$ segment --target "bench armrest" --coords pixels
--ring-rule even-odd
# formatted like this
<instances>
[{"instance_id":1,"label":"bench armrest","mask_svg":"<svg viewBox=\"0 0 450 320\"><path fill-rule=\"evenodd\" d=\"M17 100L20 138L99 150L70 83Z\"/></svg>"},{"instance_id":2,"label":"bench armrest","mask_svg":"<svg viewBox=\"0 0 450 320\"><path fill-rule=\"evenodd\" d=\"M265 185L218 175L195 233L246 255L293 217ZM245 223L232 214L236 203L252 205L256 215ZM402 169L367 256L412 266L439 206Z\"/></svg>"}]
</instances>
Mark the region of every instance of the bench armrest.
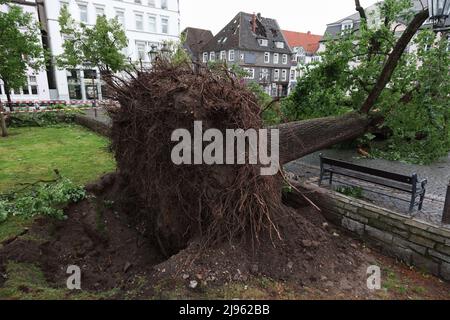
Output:
<instances>
[{"instance_id":1,"label":"bench armrest","mask_svg":"<svg viewBox=\"0 0 450 320\"><path fill-rule=\"evenodd\" d=\"M426 184L427 186L428 181L429 180L425 179L421 181L421 184L422 188L425 188Z\"/></svg>"}]
</instances>

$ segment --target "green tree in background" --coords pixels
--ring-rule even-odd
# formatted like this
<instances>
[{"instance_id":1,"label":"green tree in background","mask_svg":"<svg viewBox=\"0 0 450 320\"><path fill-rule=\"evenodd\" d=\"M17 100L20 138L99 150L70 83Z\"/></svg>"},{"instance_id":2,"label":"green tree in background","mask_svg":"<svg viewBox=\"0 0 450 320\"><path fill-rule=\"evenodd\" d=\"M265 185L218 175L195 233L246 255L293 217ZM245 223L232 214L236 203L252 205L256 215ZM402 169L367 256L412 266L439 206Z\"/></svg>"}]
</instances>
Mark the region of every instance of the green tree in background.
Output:
<instances>
[{"instance_id":1,"label":"green tree in background","mask_svg":"<svg viewBox=\"0 0 450 320\"><path fill-rule=\"evenodd\" d=\"M450 149L450 133L448 124L450 107L448 97L450 82L448 71L450 67L448 41L446 35L436 35L432 30L420 30L409 47L417 48L404 53L400 59L390 81L375 104L373 111L383 118L384 131L389 133L389 137L384 145L371 143L373 155L395 160L403 160L415 163L428 163L448 153ZM338 37L326 39L326 50L322 54L322 62L309 65L304 68L304 77L298 79L298 84L292 94L283 103L283 112L290 121L344 114L359 109L373 88L400 34L397 30L400 26L398 21L409 22L414 14L410 9L412 5L411 0L387 0L379 4L381 19L377 24L374 17L363 13L361 25L358 31L350 30Z\"/></svg>"},{"instance_id":2,"label":"green tree in background","mask_svg":"<svg viewBox=\"0 0 450 320\"><path fill-rule=\"evenodd\" d=\"M129 65L122 50L128 46L128 41L125 32L117 19L108 20L104 15L97 17L95 26L88 26L83 23L77 23L71 16L66 6L61 9L59 20L61 31L65 38L63 45L64 53L57 57L58 65L63 68L67 67L76 68L83 65L99 68L100 72L105 73L113 73L125 70Z\"/></svg>"},{"instance_id":3,"label":"green tree in background","mask_svg":"<svg viewBox=\"0 0 450 320\"><path fill-rule=\"evenodd\" d=\"M8 9L0 13L0 78L3 83L8 103L11 103L11 91L14 89L18 90L27 84L27 76L29 70L38 71L44 67L46 55L41 43L41 35L39 25L35 20L32 15L23 11L21 7L8 3L11 1L0 0L0 5L7 5ZM2 137L7 135L3 114L1 115L1 119Z\"/></svg>"}]
</instances>

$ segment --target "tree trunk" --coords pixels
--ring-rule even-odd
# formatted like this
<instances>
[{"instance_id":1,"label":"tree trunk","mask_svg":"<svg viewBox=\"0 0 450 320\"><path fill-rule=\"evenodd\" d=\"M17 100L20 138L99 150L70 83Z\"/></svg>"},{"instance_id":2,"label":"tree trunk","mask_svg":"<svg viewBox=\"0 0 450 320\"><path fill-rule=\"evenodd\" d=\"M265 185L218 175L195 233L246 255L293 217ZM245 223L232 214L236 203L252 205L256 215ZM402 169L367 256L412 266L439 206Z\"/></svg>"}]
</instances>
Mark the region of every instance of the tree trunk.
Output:
<instances>
[{"instance_id":1,"label":"tree trunk","mask_svg":"<svg viewBox=\"0 0 450 320\"><path fill-rule=\"evenodd\" d=\"M10 109L10 111L13 111L11 95L11 88L9 86L8 82L5 80L3 80L5 92L7 99L7 105Z\"/></svg>"},{"instance_id":2,"label":"tree trunk","mask_svg":"<svg viewBox=\"0 0 450 320\"><path fill-rule=\"evenodd\" d=\"M5 117L3 113L3 108L0 100L0 125L2 137L7 137L8 135L8 133L6 125Z\"/></svg>"},{"instance_id":3,"label":"tree trunk","mask_svg":"<svg viewBox=\"0 0 450 320\"><path fill-rule=\"evenodd\" d=\"M369 128L370 121L367 116L356 113L351 113L343 116L323 118L290 123L284 124L277 127L280 131L280 163L285 164L300 158L311 153L318 151L339 143L354 139L364 134Z\"/></svg>"}]
</instances>

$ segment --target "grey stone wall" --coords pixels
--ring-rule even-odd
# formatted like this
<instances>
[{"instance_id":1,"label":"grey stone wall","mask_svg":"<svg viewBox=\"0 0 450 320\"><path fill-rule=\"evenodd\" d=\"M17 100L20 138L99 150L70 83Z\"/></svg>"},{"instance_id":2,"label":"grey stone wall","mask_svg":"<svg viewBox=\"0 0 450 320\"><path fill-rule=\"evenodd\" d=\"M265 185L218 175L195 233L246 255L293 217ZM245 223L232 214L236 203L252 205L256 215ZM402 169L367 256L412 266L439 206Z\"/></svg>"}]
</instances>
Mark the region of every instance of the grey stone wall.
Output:
<instances>
[{"instance_id":1,"label":"grey stone wall","mask_svg":"<svg viewBox=\"0 0 450 320\"><path fill-rule=\"evenodd\" d=\"M439 277L450 282L450 229L426 223L397 213L357 199L351 198L333 191L322 189L318 192L317 187L309 185L302 185L302 188L313 192L309 195L322 210L324 215L327 219L381 250L385 254L397 258L410 265Z\"/></svg>"},{"instance_id":2,"label":"grey stone wall","mask_svg":"<svg viewBox=\"0 0 450 320\"><path fill-rule=\"evenodd\" d=\"M75 123L76 123L91 130L92 131L97 133L103 136L108 137L110 136L110 131L111 127L107 124L90 117L83 115L76 115L75 118Z\"/></svg>"}]
</instances>

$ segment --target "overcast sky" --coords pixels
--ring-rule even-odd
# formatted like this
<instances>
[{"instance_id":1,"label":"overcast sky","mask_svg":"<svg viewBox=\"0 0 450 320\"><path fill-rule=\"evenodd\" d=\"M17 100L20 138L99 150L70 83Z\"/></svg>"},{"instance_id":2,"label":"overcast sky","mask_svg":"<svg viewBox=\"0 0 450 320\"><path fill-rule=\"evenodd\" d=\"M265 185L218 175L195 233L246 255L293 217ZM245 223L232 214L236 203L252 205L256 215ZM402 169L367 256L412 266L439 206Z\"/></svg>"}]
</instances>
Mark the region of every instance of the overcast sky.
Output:
<instances>
[{"instance_id":1,"label":"overcast sky","mask_svg":"<svg viewBox=\"0 0 450 320\"><path fill-rule=\"evenodd\" d=\"M238 12L243 11L249 13L261 13L263 17L268 17L276 19L282 29L294 31L305 32L310 31L317 34L323 34L326 28L326 24L330 23L345 17L355 12L354 0L180 0L181 18L181 30L188 26L211 30L214 35L224 27ZM372 5L377 0L361 0L361 4L365 7Z\"/></svg>"}]
</instances>

